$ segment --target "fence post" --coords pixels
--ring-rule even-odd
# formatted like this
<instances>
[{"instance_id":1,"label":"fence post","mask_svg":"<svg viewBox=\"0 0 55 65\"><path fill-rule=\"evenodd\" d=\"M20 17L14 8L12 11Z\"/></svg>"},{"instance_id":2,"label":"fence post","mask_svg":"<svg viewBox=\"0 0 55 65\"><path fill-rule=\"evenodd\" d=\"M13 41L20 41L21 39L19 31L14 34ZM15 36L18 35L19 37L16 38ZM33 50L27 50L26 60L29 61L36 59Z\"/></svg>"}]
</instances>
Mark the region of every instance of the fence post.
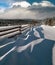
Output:
<instances>
[{"instance_id":1,"label":"fence post","mask_svg":"<svg viewBox=\"0 0 55 65\"><path fill-rule=\"evenodd\" d=\"M21 28L22 28L20 24L19 29L19 33L21 34L22 33Z\"/></svg>"}]
</instances>

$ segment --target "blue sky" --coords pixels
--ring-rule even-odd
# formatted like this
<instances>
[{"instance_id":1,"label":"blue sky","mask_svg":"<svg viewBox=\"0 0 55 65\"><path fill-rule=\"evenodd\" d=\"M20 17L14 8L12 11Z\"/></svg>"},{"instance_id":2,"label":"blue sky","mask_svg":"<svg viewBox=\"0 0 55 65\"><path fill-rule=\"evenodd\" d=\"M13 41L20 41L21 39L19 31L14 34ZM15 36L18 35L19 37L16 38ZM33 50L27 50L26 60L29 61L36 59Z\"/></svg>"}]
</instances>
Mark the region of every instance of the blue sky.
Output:
<instances>
[{"instance_id":1,"label":"blue sky","mask_svg":"<svg viewBox=\"0 0 55 65\"><path fill-rule=\"evenodd\" d=\"M53 3L54 4L55 4L55 0L47 0Z\"/></svg>"},{"instance_id":2,"label":"blue sky","mask_svg":"<svg viewBox=\"0 0 55 65\"><path fill-rule=\"evenodd\" d=\"M22 0L0 0L0 7L9 7L9 3L10 3L18 1L24 1ZM31 4L34 2L38 2L45 1L49 1L55 5L55 0L25 0Z\"/></svg>"},{"instance_id":3,"label":"blue sky","mask_svg":"<svg viewBox=\"0 0 55 65\"><path fill-rule=\"evenodd\" d=\"M4 2L0 2L0 7L8 7L9 5L8 4Z\"/></svg>"},{"instance_id":4,"label":"blue sky","mask_svg":"<svg viewBox=\"0 0 55 65\"><path fill-rule=\"evenodd\" d=\"M35 2L41 2L42 0L28 0L28 2L32 3ZM47 0L53 3L54 4L55 4L55 0ZM46 1L46 0L44 0L42 1Z\"/></svg>"}]
</instances>

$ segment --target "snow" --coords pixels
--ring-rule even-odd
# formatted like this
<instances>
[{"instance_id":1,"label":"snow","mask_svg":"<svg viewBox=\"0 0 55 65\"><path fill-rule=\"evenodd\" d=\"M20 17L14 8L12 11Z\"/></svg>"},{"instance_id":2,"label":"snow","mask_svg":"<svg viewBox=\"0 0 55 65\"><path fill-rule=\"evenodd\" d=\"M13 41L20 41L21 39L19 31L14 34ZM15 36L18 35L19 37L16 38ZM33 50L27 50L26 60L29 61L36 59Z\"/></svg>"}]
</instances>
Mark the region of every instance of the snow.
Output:
<instances>
[{"instance_id":1,"label":"snow","mask_svg":"<svg viewBox=\"0 0 55 65\"><path fill-rule=\"evenodd\" d=\"M28 24L24 25L23 23L22 27L27 26L28 26Z\"/></svg>"},{"instance_id":2,"label":"snow","mask_svg":"<svg viewBox=\"0 0 55 65\"><path fill-rule=\"evenodd\" d=\"M55 26L52 27L55 28Z\"/></svg>"},{"instance_id":3,"label":"snow","mask_svg":"<svg viewBox=\"0 0 55 65\"><path fill-rule=\"evenodd\" d=\"M2 56L0 57L0 61L4 58L10 53L13 51L15 51L13 50L17 47L16 46L14 47Z\"/></svg>"},{"instance_id":4,"label":"snow","mask_svg":"<svg viewBox=\"0 0 55 65\"><path fill-rule=\"evenodd\" d=\"M12 41L12 42L7 43L1 46L0 47L1 48L5 47L6 46L15 42L16 41Z\"/></svg>"},{"instance_id":5,"label":"snow","mask_svg":"<svg viewBox=\"0 0 55 65\"><path fill-rule=\"evenodd\" d=\"M29 47L31 47L31 49L30 52L32 52L35 46L35 45L40 44L44 39L49 39L49 40L52 40L55 41L55 28L52 27L52 26L45 26L45 25L41 25L39 28L41 28L42 26L43 30L40 31L44 34L44 37L42 39L39 32L38 32L38 30L36 30L36 28L33 28L34 33L33 33L35 37L38 37L39 39L32 41L29 43L23 46L20 46L17 48L17 52L20 53L28 49ZM53 56L52 59L53 59L53 65L55 65L55 47L53 48ZM29 34L30 32L28 31L27 34L26 33L27 37L26 37L26 41L27 41L27 39L30 39L28 38L29 37ZM37 27L38 28L38 27ZM32 31L32 30L31 31Z\"/></svg>"},{"instance_id":6,"label":"snow","mask_svg":"<svg viewBox=\"0 0 55 65\"><path fill-rule=\"evenodd\" d=\"M44 41L42 40L45 39L54 40L55 42L55 29L53 27L49 26L42 25L38 28L41 28L42 26L43 30L41 32L43 33L45 38L42 39L39 33L36 29L37 28L33 28L34 33L34 37L35 36L39 38L41 39L39 40L40 39L36 40L36 42L32 42L27 44L27 45L19 47L18 50L18 52L22 52L20 51L27 49L27 47L29 47L32 43L32 47L33 46L40 41L40 40ZM28 39L30 35L29 36L30 31L28 31L26 35L28 36L22 40L27 40ZM32 30L31 29L31 31L32 31ZM38 41L38 42L37 42L37 41ZM33 45L33 44L34 44L34 45Z\"/></svg>"},{"instance_id":7,"label":"snow","mask_svg":"<svg viewBox=\"0 0 55 65\"><path fill-rule=\"evenodd\" d=\"M47 65L50 63L51 63L51 60L53 62L53 65L55 65L55 46L54 46L55 45L55 29L54 26L46 26L47 25L35 26L31 28L27 28L24 32L22 32L22 34L17 39L16 41L12 41L2 45L2 46L0 46L1 49L4 48L10 44L14 44L14 46L7 52L0 57L0 61L2 61L4 58L6 58L6 57L8 54L14 53L12 51L15 51L16 53L18 53L19 56L16 56L16 54L14 54L16 56L16 58L18 58L19 59L20 56L22 57L20 59L22 58L23 55L22 56L20 55L19 54L22 54L22 51L24 55L26 55L25 53L27 53L27 55L30 55L30 58L32 60L32 56L31 56L33 54L34 59L38 62L40 62L38 60L40 60L41 61L42 65L45 65L45 63L47 62ZM31 54L31 55L29 54L29 52L27 51L28 48L30 48L30 50L29 50ZM36 56L37 55L38 55L38 58L35 59L34 55ZM34 49L35 49L35 53L36 53L36 55L33 53ZM51 57L52 58L52 60L49 57ZM18 32L15 32L15 33L18 33ZM50 62L48 63L49 60ZM11 35L13 35L13 33ZM26 56L25 57L26 58ZM24 57L23 58L24 59ZM7 61L9 61L7 60ZM47 60L45 61L45 60ZM54 46L54 47L53 46ZM35 48L36 48L36 49ZM41 55L42 54L42 55ZM50 54L50 55L49 54ZM37 60L36 60L37 59ZM50 60L49 59L50 59ZM19 61L18 62L19 62ZM20 61L21 62L21 61ZM36 64L35 64L36 65ZM39 65L40 65L40 64Z\"/></svg>"},{"instance_id":8,"label":"snow","mask_svg":"<svg viewBox=\"0 0 55 65\"><path fill-rule=\"evenodd\" d=\"M30 31L29 31L25 34L28 35Z\"/></svg>"},{"instance_id":9,"label":"snow","mask_svg":"<svg viewBox=\"0 0 55 65\"><path fill-rule=\"evenodd\" d=\"M22 40L26 40L30 37L28 36L32 36L28 34L32 31L32 27L31 30L27 32L25 36L27 37Z\"/></svg>"},{"instance_id":10,"label":"snow","mask_svg":"<svg viewBox=\"0 0 55 65\"><path fill-rule=\"evenodd\" d=\"M23 39L26 40L28 39L30 35L27 35L27 37Z\"/></svg>"},{"instance_id":11,"label":"snow","mask_svg":"<svg viewBox=\"0 0 55 65\"><path fill-rule=\"evenodd\" d=\"M51 27L53 26L48 26L42 25L41 27L43 28L43 32L46 39L53 40L55 40L55 28Z\"/></svg>"},{"instance_id":12,"label":"snow","mask_svg":"<svg viewBox=\"0 0 55 65\"><path fill-rule=\"evenodd\" d=\"M37 32L35 27L34 30L33 28L34 34L35 36L40 38L40 36L38 32L38 30Z\"/></svg>"},{"instance_id":13,"label":"snow","mask_svg":"<svg viewBox=\"0 0 55 65\"><path fill-rule=\"evenodd\" d=\"M28 45L18 47L17 52L22 52L26 50L27 48L31 46L31 53L33 51L33 47L37 44L38 44L42 41L44 40L42 39L37 39L39 40L35 40L30 43L26 44Z\"/></svg>"},{"instance_id":14,"label":"snow","mask_svg":"<svg viewBox=\"0 0 55 65\"><path fill-rule=\"evenodd\" d=\"M55 45L53 48L53 65L55 65Z\"/></svg>"}]
</instances>

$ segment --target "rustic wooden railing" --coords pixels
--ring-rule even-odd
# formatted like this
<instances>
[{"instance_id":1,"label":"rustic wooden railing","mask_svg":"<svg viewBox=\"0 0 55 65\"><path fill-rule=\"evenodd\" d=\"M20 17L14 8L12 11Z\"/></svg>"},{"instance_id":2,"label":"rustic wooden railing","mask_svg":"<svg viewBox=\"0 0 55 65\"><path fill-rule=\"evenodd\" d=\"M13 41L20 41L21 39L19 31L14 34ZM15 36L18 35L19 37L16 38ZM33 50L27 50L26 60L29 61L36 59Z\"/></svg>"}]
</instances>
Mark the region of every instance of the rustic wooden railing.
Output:
<instances>
[{"instance_id":1,"label":"rustic wooden railing","mask_svg":"<svg viewBox=\"0 0 55 65\"><path fill-rule=\"evenodd\" d=\"M28 28L30 27L28 25L26 26L21 27L23 26L16 26L9 28L1 29L0 32L0 39L7 37L12 37L18 35L19 35Z\"/></svg>"}]
</instances>

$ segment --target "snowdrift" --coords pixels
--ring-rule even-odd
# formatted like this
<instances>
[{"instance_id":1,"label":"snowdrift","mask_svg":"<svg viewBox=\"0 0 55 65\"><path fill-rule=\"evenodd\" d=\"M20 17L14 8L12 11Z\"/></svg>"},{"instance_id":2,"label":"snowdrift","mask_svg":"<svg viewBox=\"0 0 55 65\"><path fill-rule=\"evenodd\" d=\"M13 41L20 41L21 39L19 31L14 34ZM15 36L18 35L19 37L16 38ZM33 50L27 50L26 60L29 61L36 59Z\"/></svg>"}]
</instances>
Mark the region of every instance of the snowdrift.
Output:
<instances>
[{"instance_id":1,"label":"snowdrift","mask_svg":"<svg viewBox=\"0 0 55 65\"><path fill-rule=\"evenodd\" d=\"M17 65L54 65L55 64L54 59L55 61L55 54L54 56L55 52L54 50L55 48L55 28L50 26L40 25L42 26L37 26L31 27L31 28L27 30L22 34L18 37L15 37L10 39L10 37L8 40L8 38L0 40L0 46L1 44L0 48L1 52L0 58L1 64L0 65L12 65L10 64Z\"/></svg>"}]
</instances>

